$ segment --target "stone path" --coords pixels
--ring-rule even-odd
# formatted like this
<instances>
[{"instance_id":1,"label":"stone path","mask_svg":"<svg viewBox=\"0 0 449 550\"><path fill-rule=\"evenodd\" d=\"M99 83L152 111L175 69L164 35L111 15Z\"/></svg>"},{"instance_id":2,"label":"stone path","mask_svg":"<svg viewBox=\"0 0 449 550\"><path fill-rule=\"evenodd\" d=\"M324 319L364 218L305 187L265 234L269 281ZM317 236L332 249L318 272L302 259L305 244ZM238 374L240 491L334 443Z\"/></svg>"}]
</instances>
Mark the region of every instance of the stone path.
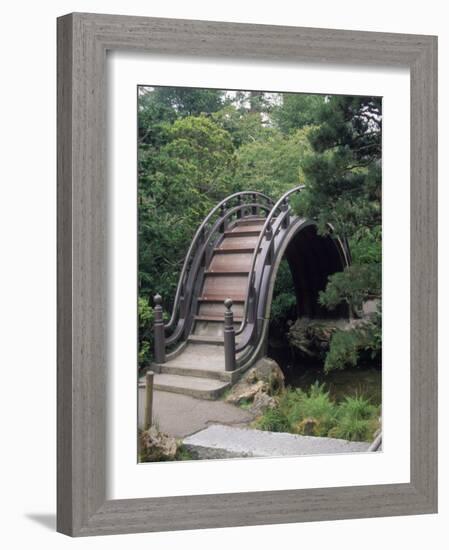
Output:
<instances>
[{"instance_id":1,"label":"stone path","mask_svg":"<svg viewBox=\"0 0 449 550\"><path fill-rule=\"evenodd\" d=\"M285 433L276 433L228 426L214 425L184 439L184 445L201 459L216 458L224 458L241 456L266 457L289 456L362 452L367 452L371 443L359 442L351 442L344 440L331 438L304 436Z\"/></svg>"},{"instance_id":2,"label":"stone path","mask_svg":"<svg viewBox=\"0 0 449 550\"><path fill-rule=\"evenodd\" d=\"M174 437L181 438L207 428L209 425L217 423L236 426L245 426L254 419L249 412L222 401L209 401L197 399L189 396L161 391L155 391L153 398L153 419L162 431ZM139 388L139 405L138 409L139 427L142 427L145 402L145 389Z\"/></svg>"}]
</instances>

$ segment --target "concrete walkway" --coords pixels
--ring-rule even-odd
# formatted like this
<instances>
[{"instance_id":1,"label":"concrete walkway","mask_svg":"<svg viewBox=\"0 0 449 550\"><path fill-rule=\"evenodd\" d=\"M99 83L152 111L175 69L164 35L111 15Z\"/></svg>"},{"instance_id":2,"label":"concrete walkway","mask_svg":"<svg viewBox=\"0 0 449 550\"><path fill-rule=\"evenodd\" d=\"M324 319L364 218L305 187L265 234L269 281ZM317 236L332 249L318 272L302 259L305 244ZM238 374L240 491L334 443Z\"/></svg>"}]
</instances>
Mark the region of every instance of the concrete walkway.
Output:
<instances>
[{"instance_id":1,"label":"concrete walkway","mask_svg":"<svg viewBox=\"0 0 449 550\"><path fill-rule=\"evenodd\" d=\"M155 390L153 398L153 419L162 431L174 437L181 438L207 428L211 424L221 424L237 426L244 426L253 420L253 416L247 411L222 401L209 401L198 399L185 395ZM139 388L139 405L138 409L139 427L142 427L144 414L145 398L145 388Z\"/></svg>"},{"instance_id":2,"label":"concrete walkway","mask_svg":"<svg viewBox=\"0 0 449 550\"><path fill-rule=\"evenodd\" d=\"M238 457L270 457L344 453L367 452L370 445L368 442L351 442L340 439L296 435L287 433L278 433L218 425L214 425L184 439L183 444L200 459Z\"/></svg>"}]
</instances>

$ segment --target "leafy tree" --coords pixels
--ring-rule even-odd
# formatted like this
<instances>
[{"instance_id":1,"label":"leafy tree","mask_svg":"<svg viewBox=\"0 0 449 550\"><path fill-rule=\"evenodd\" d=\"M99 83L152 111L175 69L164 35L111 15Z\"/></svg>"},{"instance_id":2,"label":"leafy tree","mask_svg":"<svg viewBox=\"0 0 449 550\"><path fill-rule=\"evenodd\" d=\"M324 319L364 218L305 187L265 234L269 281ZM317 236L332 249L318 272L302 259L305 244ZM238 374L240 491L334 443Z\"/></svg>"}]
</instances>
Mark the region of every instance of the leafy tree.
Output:
<instances>
[{"instance_id":1,"label":"leafy tree","mask_svg":"<svg viewBox=\"0 0 449 550\"><path fill-rule=\"evenodd\" d=\"M227 102L224 92L219 90L167 87L139 87L138 116L139 144L153 145L156 149L166 143L168 137L167 132L170 127L177 119L189 116L197 116L201 115L208 116L224 107Z\"/></svg>"},{"instance_id":2,"label":"leafy tree","mask_svg":"<svg viewBox=\"0 0 449 550\"><path fill-rule=\"evenodd\" d=\"M172 112L172 117L181 118L179 117L205 115L210 114L222 108L226 101L224 92L220 90L179 87L156 87L154 88L141 88L143 95L147 96L147 101L151 104L157 106L166 112Z\"/></svg>"},{"instance_id":3,"label":"leafy tree","mask_svg":"<svg viewBox=\"0 0 449 550\"><path fill-rule=\"evenodd\" d=\"M261 121L260 113L238 108L234 102L228 104L218 111L211 115L213 120L225 130L229 133L235 148L238 148L245 144L252 143L265 140L271 136L275 131Z\"/></svg>"},{"instance_id":4,"label":"leafy tree","mask_svg":"<svg viewBox=\"0 0 449 550\"><path fill-rule=\"evenodd\" d=\"M286 191L298 185L304 181L303 171L301 165L301 158L310 151L308 136L310 128L299 130L287 137L271 127L265 130L265 139L259 139L242 145L237 152L237 165L235 179L238 189L255 189L266 193L273 198L277 198Z\"/></svg>"},{"instance_id":5,"label":"leafy tree","mask_svg":"<svg viewBox=\"0 0 449 550\"><path fill-rule=\"evenodd\" d=\"M313 125L317 123L317 115L325 100L325 96L319 95L300 94L294 93L284 93L282 98L282 102L272 110L272 117L274 122L283 133L288 134L309 125Z\"/></svg>"},{"instance_id":6,"label":"leafy tree","mask_svg":"<svg viewBox=\"0 0 449 550\"><path fill-rule=\"evenodd\" d=\"M175 121L166 131L167 142L156 153L153 147L146 148L142 146L139 152L139 265L140 293L149 297L158 291L163 295L166 306L170 305L168 300L173 297L185 252L196 228L216 202L226 195L232 183L235 159L233 146L228 134L210 119L204 116L192 117L188 116Z\"/></svg>"}]
</instances>

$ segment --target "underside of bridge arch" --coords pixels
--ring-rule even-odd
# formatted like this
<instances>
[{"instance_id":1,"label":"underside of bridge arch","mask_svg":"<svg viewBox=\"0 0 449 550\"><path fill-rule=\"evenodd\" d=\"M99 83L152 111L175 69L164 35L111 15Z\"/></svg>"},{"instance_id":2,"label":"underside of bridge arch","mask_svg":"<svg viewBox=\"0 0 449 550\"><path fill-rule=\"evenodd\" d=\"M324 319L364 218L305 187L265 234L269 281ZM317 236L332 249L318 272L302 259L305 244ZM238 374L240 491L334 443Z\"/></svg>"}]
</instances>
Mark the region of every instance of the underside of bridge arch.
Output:
<instances>
[{"instance_id":1,"label":"underside of bridge arch","mask_svg":"<svg viewBox=\"0 0 449 550\"><path fill-rule=\"evenodd\" d=\"M297 317L324 318L348 317L348 308L344 303L331 311L319 304L319 292L325 289L329 276L344 269L346 262L340 241L329 235L325 236L319 236L315 225L308 225L297 232L291 239L285 251L284 256L289 265L296 294L297 312Z\"/></svg>"}]
</instances>

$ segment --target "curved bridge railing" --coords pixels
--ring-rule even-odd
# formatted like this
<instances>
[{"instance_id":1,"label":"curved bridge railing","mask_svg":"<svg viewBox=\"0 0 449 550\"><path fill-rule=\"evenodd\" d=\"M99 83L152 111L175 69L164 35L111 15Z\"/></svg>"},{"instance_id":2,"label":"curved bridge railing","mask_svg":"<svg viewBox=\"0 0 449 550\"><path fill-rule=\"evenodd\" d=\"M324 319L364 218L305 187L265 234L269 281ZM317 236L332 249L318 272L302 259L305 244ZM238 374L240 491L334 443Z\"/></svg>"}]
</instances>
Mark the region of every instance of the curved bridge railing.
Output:
<instances>
[{"instance_id":1,"label":"curved bridge railing","mask_svg":"<svg viewBox=\"0 0 449 550\"><path fill-rule=\"evenodd\" d=\"M171 315L168 322L164 323L162 317L161 297L157 294L154 299L155 305L155 322L156 332L160 334L163 327L165 346L169 346L175 344L180 340L189 324L188 317L192 299L192 291L198 272L207 262L208 253L215 241L233 219L238 219L249 211L255 214L259 212L269 212L273 204L272 199L265 194L255 191L245 191L231 194L216 205L209 213L198 228L187 251L179 278ZM155 355L163 355L155 350ZM172 333L166 338L165 333Z\"/></svg>"},{"instance_id":2,"label":"curved bridge railing","mask_svg":"<svg viewBox=\"0 0 449 550\"><path fill-rule=\"evenodd\" d=\"M270 262L274 253L273 246L274 238L281 228L287 228L290 221L291 207L288 201L292 195L301 191L305 185L300 185L284 193L278 201L273 206L266 219L258 238L251 262L248 277L248 282L244 307L241 323L235 334L238 336L244 333L247 326L251 324L251 329L246 336L237 346L236 351L240 351L245 347L252 336L256 326L257 304L262 277L257 277L256 265L262 263ZM264 254L263 252L263 246L264 240L268 243Z\"/></svg>"},{"instance_id":3,"label":"curved bridge railing","mask_svg":"<svg viewBox=\"0 0 449 550\"><path fill-rule=\"evenodd\" d=\"M166 348L180 342L186 342L194 325L198 297L204 277L212 258L214 248L224 236L229 225L241 218L265 218L252 253L248 274L246 290L243 296L243 310L240 323L236 330L232 310L232 300L224 299L224 327L223 338L226 370L233 370L246 363L258 348L266 327L266 303L267 283L273 276L273 267L285 241L298 225L309 224L314 222L299 219L293 214L290 202L292 195L299 193L305 186L301 185L291 189L282 195L276 203L265 194L254 191L246 191L232 194L224 199L211 210L197 230L187 252L179 279L170 320L164 324L160 295L155 296L155 319L154 326L156 363L165 363ZM344 266L350 262L349 249L345 240L338 239Z\"/></svg>"}]
</instances>

